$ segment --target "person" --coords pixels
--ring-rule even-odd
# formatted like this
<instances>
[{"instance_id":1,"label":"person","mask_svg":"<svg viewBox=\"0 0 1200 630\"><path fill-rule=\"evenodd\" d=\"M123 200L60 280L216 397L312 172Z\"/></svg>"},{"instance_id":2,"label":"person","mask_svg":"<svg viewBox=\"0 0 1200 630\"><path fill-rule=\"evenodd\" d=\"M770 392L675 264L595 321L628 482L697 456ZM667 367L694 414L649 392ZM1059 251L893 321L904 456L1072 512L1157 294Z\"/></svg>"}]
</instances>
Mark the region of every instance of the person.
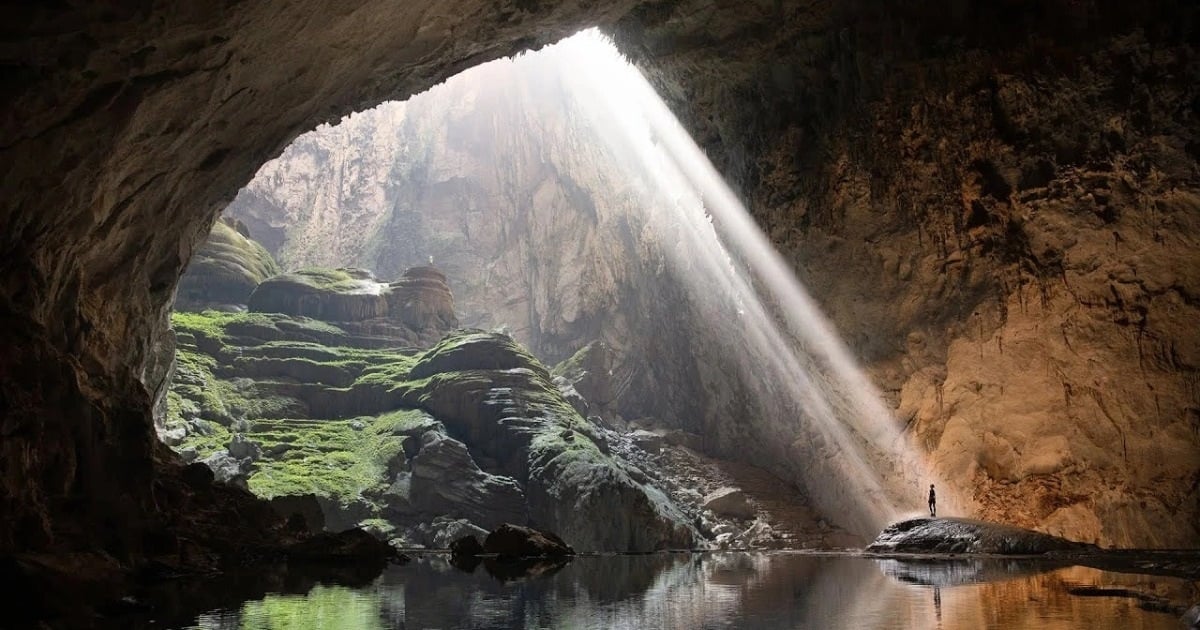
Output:
<instances>
[{"instance_id":1,"label":"person","mask_svg":"<svg viewBox=\"0 0 1200 630\"><path fill-rule=\"evenodd\" d=\"M928 504L930 512L930 517L936 517L936 496L934 484L930 484L929 489L928 500Z\"/></svg>"}]
</instances>

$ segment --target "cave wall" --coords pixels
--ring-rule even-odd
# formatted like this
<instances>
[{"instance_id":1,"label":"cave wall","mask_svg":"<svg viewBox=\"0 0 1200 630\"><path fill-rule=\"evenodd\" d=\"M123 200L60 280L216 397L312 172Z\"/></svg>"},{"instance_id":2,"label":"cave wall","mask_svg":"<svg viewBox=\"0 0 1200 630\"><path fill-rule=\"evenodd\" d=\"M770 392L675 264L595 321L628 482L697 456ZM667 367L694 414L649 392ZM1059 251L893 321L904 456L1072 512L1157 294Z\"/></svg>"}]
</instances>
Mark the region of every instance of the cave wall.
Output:
<instances>
[{"instance_id":1,"label":"cave wall","mask_svg":"<svg viewBox=\"0 0 1200 630\"><path fill-rule=\"evenodd\" d=\"M181 270L218 211L264 162L300 132L387 99L401 99L480 61L562 38L582 26L612 26L625 51L640 60L718 164L746 194L759 221L792 257L800 274L945 469L958 474L984 516L1001 514L1109 543L1197 545L1196 429L1196 232L1195 9L1184 2L853 2L849 3L587 2L406 3L301 1L199 5L182 4L6 6L0 51L6 105L0 126L4 186L0 312L5 353L0 412L0 551L85 546L139 553L138 525L155 515L155 466L150 407L163 386L165 312Z\"/></svg>"},{"instance_id":2,"label":"cave wall","mask_svg":"<svg viewBox=\"0 0 1200 630\"><path fill-rule=\"evenodd\" d=\"M740 182L755 216L829 315L917 441L976 514L1104 544L1195 546L1200 508L1200 392L1197 388L1200 188L1196 87L1195 8L1169 3L863 3L835 10L836 36L785 34L731 43L734 59L753 59L725 81L687 82L671 70L701 62L690 54L682 64L670 48L681 36L670 21L630 42L652 72L713 146L738 148L710 153Z\"/></svg>"}]
</instances>

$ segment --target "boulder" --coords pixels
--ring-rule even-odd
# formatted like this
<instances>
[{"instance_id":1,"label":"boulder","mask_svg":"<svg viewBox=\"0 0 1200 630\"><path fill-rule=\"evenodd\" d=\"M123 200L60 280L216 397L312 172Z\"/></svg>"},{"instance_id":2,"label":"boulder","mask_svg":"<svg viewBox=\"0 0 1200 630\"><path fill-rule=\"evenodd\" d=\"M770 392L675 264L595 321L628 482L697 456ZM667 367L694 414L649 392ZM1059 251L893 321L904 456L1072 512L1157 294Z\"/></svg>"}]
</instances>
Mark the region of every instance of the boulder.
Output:
<instances>
[{"instance_id":1,"label":"boulder","mask_svg":"<svg viewBox=\"0 0 1200 630\"><path fill-rule=\"evenodd\" d=\"M730 487L722 487L710 493L704 497L702 507L711 511L715 514L745 520L755 518L756 511L742 490Z\"/></svg>"},{"instance_id":2,"label":"boulder","mask_svg":"<svg viewBox=\"0 0 1200 630\"><path fill-rule=\"evenodd\" d=\"M1075 551L1096 549L1095 546L1012 526L961 518L932 518L920 517L899 522L886 527L866 550L870 552L893 553L972 553L1027 555L1038 555L1056 551Z\"/></svg>"},{"instance_id":3,"label":"boulder","mask_svg":"<svg viewBox=\"0 0 1200 630\"><path fill-rule=\"evenodd\" d=\"M495 554L501 558L558 557L574 555L574 550L555 534L527 527L505 523L488 534L483 544L484 553Z\"/></svg>"},{"instance_id":4,"label":"boulder","mask_svg":"<svg viewBox=\"0 0 1200 630\"><path fill-rule=\"evenodd\" d=\"M662 449L665 443L663 435L643 429L638 429L629 434L630 439L640 448L645 451L652 454L657 453Z\"/></svg>"},{"instance_id":5,"label":"boulder","mask_svg":"<svg viewBox=\"0 0 1200 630\"><path fill-rule=\"evenodd\" d=\"M228 451L231 456L239 460L247 460L254 462L262 458L263 452L259 444L247 438L242 434L236 434L231 440L228 446Z\"/></svg>"},{"instance_id":6,"label":"boulder","mask_svg":"<svg viewBox=\"0 0 1200 630\"><path fill-rule=\"evenodd\" d=\"M431 547L439 549L452 548L453 541L468 537L481 539L487 536L488 531L464 519L445 519L439 518L434 521L433 526L434 532Z\"/></svg>"},{"instance_id":7,"label":"boulder","mask_svg":"<svg viewBox=\"0 0 1200 630\"><path fill-rule=\"evenodd\" d=\"M472 557L480 555L484 553L484 548L475 535L467 535L453 541L450 545L450 550L453 557Z\"/></svg>"},{"instance_id":8,"label":"boulder","mask_svg":"<svg viewBox=\"0 0 1200 630\"><path fill-rule=\"evenodd\" d=\"M253 462L248 459L239 459L234 457L226 450L218 450L200 461L212 470L216 482L226 483L245 488L247 477L252 470Z\"/></svg>"}]
</instances>

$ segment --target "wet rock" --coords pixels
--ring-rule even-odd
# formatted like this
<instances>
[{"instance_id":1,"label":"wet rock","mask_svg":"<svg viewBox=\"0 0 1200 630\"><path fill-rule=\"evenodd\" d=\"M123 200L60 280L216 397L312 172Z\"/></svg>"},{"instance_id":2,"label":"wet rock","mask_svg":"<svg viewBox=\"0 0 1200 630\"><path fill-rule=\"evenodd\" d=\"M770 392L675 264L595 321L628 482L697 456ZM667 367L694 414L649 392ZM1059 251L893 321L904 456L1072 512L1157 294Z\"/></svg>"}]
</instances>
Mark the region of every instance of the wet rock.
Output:
<instances>
[{"instance_id":1,"label":"wet rock","mask_svg":"<svg viewBox=\"0 0 1200 630\"><path fill-rule=\"evenodd\" d=\"M756 510L741 489L729 487L722 487L705 496L702 507L718 515L732 517L745 520L755 518Z\"/></svg>"},{"instance_id":2,"label":"wet rock","mask_svg":"<svg viewBox=\"0 0 1200 630\"><path fill-rule=\"evenodd\" d=\"M1200 630L1200 604L1197 604L1188 609L1183 615L1181 620L1184 626L1190 630Z\"/></svg>"},{"instance_id":3,"label":"wet rock","mask_svg":"<svg viewBox=\"0 0 1200 630\"><path fill-rule=\"evenodd\" d=\"M926 518L922 517L899 522L885 528L866 550L870 552L891 553L978 553L1022 555L1027 554L1038 555L1058 551L1095 550L1095 546L1016 527L974 520L953 518Z\"/></svg>"},{"instance_id":4,"label":"wet rock","mask_svg":"<svg viewBox=\"0 0 1200 630\"><path fill-rule=\"evenodd\" d=\"M575 554L574 550L555 534L527 527L510 524L503 524L488 534L483 544L484 553L495 554L501 558L561 557Z\"/></svg>"}]
</instances>

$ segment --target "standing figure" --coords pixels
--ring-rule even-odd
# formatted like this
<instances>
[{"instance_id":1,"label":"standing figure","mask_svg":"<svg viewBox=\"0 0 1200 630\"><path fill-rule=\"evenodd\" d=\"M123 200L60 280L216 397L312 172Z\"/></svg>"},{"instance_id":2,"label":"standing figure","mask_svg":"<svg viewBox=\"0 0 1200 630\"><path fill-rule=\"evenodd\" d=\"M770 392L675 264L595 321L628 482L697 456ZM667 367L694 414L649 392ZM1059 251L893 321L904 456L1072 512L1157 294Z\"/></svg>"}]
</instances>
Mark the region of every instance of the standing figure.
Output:
<instances>
[{"instance_id":1,"label":"standing figure","mask_svg":"<svg viewBox=\"0 0 1200 630\"><path fill-rule=\"evenodd\" d=\"M928 500L928 504L931 517L936 517L936 495L935 491L934 484L930 484L929 489Z\"/></svg>"}]
</instances>

